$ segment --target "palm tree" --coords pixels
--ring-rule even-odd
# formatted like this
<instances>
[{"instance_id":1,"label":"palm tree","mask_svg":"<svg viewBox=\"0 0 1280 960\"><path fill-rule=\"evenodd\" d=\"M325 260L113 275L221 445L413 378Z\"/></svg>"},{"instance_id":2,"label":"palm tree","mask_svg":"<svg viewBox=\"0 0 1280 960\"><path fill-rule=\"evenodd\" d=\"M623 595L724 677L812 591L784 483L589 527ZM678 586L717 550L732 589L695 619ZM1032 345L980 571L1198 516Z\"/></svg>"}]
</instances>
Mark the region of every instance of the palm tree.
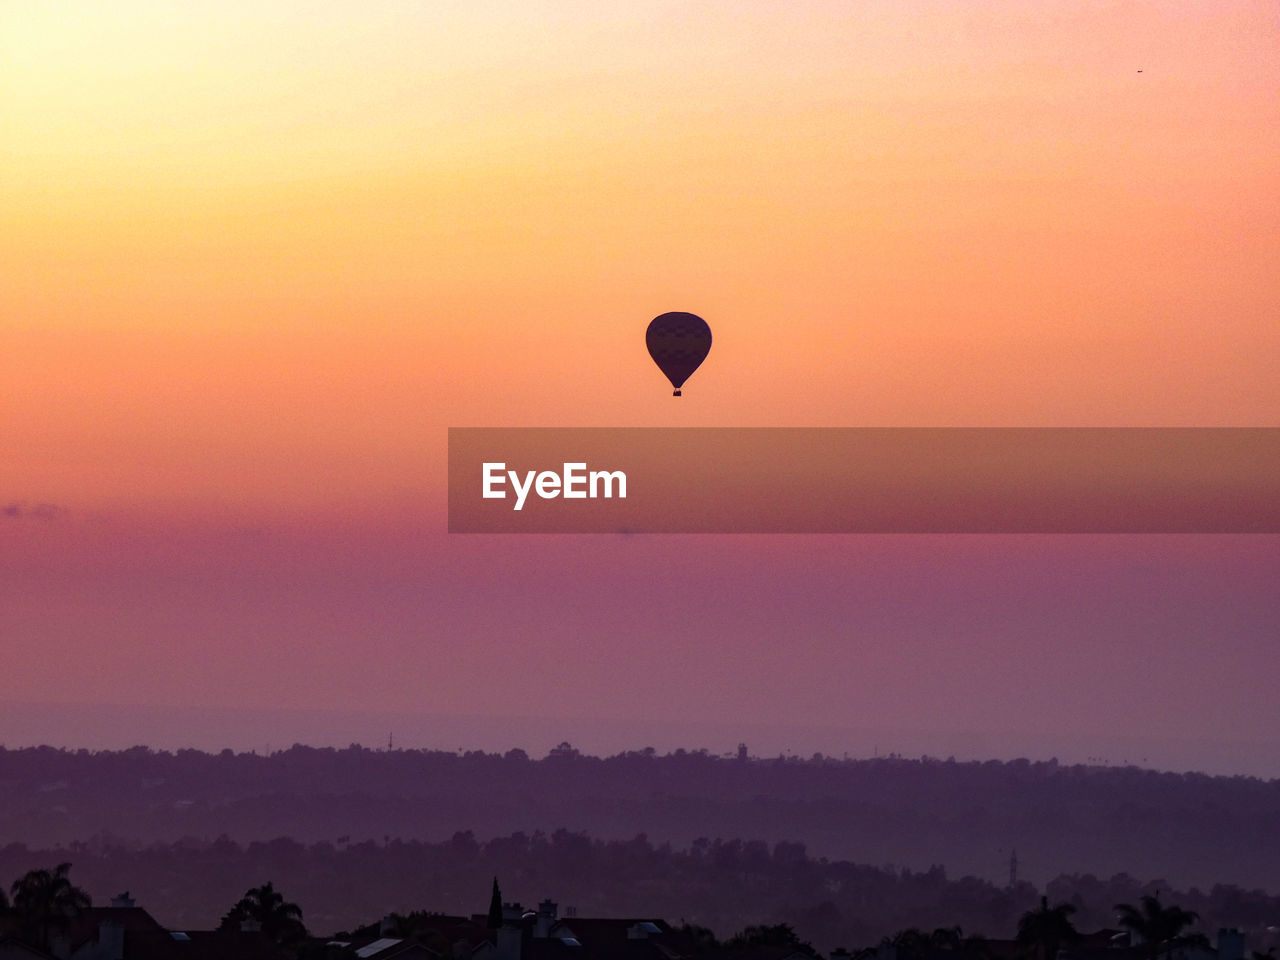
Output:
<instances>
[{"instance_id":1,"label":"palm tree","mask_svg":"<svg viewBox=\"0 0 1280 960\"><path fill-rule=\"evenodd\" d=\"M16 916L23 935L45 950L50 950L52 934L56 931L65 929L72 920L91 905L91 898L84 890L73 885L68 878L71 863L61 863L51 871L43 869L29 871L11 885L12 903L11 912Z\"/></svg>"},{"instance_id":2,"label":"palm tree","mask_svg":"<svg viewBox=\"0 0 1280 960\"><path fill-rule=\"evenodd\" d=\"M1076 912L1076 907L1069 903L1060 903L1050 908L1046 897L1042 895L1040 908L1023 913L1018 922L1017 943L1022 949L1038 949L1042 960L1055 960L1061 946L1079 940L1079 935L1069 917Z\"/></svg>"},{"instance_id":3,"label":"palm tree","mask_svg":"<svg viewBox=\"0 0 1280 960\"><path fill-rule=\"evenodd\" d=\"M1162 954L1169 954L1179 947L1210 947L1207 938L1199 933L1190 934L1184 933L1185 929L1198 921L1198 914L1175 905L1165 906L1160 902L1158 890L1155 895L1142 895L1139 908L1129 904L1115 904L1118 921L1135 938L1146 946L1147 955L1154 960Z\"/></svg>"},{"instance_id":4,"label":"palm tree","mask_svg":"<svg viewBox=\"0 0 1280 960\"><path fill-rule=\"evenodd\" d=\"M222 921L223 928L239 925L245 921L255 922L264 935L278 942L290 942L302 939L306 934L306 929L302 921L302 910L297 904L285 901L283 895L275 889L272 882L268 881L263 886L251 889L235 904Z\"/></svg>"}]
</instances>

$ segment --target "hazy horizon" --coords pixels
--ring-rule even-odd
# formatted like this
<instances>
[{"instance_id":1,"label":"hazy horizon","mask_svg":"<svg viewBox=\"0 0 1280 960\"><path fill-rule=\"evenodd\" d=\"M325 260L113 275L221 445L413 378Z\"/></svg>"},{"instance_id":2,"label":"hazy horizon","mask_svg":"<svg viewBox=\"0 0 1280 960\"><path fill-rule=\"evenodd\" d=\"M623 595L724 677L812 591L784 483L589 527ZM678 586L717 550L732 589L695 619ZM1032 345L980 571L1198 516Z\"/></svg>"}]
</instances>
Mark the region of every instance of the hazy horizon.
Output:
<instances>
[{"instance_id":1,"label":"hazy horizon","mask_svg":"<svg viewBox=\"0 0 1280 960\"><path fill-rule=\"evenodd\" d=\"M69 513L54 520L0 520L7 571L2 583L8 671L0 680L2 702L108 703L221 710L227 724L238 710L494 717L500 736L463 724L441 744L406 726L397 737L447 748L526 746L504 732L504 718L566 717L544 726L543 745L569 740L585 749L611 724L621 733L598 741L600 749L678 746L732 750L741 739L759 751L1053 756L1130 762L1275 776L1273 731L1280 727L1280 702L1273 695L1274 627L1280 620L1280 555L1271 536L1101 536L451 537L431 530L437 517L413 512L397 523L237 528L228 522L193 527ZM232 723L234 741L252 747L326 737L300 723L286 737ZM329 735L381 744L391 730L380 722ZM170 728L167 721L134 726L128 737L148 744ZM798 736L796 729L871 733ZM49 739L37 723L27 738Z\"/></svg>"}]
</instances>

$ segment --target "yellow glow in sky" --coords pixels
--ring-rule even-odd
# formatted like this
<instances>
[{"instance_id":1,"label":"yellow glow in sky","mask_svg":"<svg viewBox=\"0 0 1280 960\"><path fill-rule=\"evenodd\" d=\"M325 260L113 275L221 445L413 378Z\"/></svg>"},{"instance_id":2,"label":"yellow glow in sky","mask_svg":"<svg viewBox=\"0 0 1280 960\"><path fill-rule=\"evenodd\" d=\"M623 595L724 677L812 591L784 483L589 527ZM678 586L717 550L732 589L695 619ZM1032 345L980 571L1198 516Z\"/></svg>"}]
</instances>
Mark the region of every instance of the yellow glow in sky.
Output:
<instances>
[{"instance_id":1,"label":"yellow glow in sky","mask_svg":"<svg viewBox=\"0 0 1280 960\"><path fill-rule=\"evenodd\" d=\"M489 424L1274 424L1279 414L1277 297L1277 14L1270 3L887 3L329 3L9 3L0 8L3 174L0 178L0 321L7 430L0 485L20 497L120 504L143 491L158 500L310 505L440 481L445 426ZM717 333L714 351L676 410L642 347L647 320L672 308L703 314Z\"/></svg>"}]
</instances>

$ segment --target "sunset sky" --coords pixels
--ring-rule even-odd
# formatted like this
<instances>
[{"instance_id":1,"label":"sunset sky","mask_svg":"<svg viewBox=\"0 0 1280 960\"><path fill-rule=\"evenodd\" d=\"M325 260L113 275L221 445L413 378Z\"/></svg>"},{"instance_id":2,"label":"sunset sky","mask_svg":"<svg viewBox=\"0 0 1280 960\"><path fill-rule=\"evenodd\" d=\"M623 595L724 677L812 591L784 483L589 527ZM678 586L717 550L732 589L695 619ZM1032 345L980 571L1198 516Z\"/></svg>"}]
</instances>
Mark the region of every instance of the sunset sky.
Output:
<instances>
[{"instance_id":1,"label":"sunset sky","mask_svg":"<svg viewBox=\"0 0 1280 960\"><path fill-rule=\"evenodd\" d=\"M1056 754L1084 759L1119 738L1161 746L1160 763L1280 775L1280 537L470 537L445 534L446 428L455 426L1280 426L1280 11L1268 2L507 2L0 2L0 17L0 741L104 745L102 710L220 710L229 725L190 733L203 746L346 738L319 714L377 717L350 737L385 739L383 715L402 717L404 746L546 747L531 734L608 750L662 744L727 748L749 733L769 749ZM715 331L711 355L677 400L643 348L647 321L669 309L699 313ZM40 704L67 705L45 736L31 719Z\"/></svg>"}]
</instances>

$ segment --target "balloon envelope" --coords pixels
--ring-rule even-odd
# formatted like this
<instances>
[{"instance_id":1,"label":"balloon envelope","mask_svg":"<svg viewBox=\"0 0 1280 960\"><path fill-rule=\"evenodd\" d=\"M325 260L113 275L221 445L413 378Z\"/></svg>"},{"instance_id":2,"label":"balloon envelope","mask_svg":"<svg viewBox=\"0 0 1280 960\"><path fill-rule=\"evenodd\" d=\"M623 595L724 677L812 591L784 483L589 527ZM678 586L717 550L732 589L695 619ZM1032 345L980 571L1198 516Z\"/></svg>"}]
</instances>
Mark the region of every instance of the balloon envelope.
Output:
<instances>
[{"instance_id":1,"label":"balloon envelope","mask_svg":"<svg viewBox=\"0 0 1280 960\"><path fill-rule=\"evenodd\" d=\"M711 330L704 320L694 314L683 312L669 312L656 317L649 325L646 332L646 344L651 357L670 381L677 396L682 385L700 365L709 353L712 340Z\"/></svg>"}]
</instances>

